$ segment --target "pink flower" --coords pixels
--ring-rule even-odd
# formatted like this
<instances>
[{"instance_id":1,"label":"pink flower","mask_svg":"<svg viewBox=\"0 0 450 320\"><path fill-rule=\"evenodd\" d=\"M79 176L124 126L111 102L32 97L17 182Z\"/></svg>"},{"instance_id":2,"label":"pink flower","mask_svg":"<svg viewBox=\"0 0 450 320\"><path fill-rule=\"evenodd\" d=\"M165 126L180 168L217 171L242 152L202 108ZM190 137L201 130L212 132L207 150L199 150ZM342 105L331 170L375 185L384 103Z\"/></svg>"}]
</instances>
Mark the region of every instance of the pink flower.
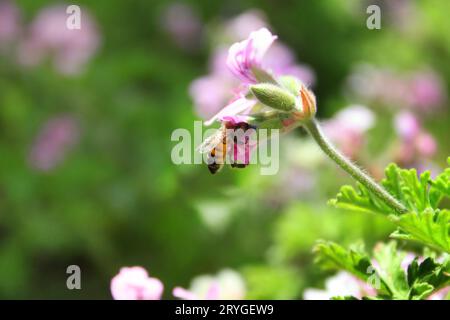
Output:
<instances>
[{"instance_id":1,"label":"pink flower","mask_svg":"<svg viewBox=\"0 0 450 320\"><path fill-rule=\"evenodd\" d=\"M227 60L227 65L232 73L244 82L251 83L257 83L256 79L253 73L253 69L261 67L263 57L273 42L277 37L272 35L266 28L263 28L250 34L249 38L241 42L236 43L231 46L229 50L229 54Z\"/></svg>"},{"instance_id":2,"label":"pink flower","mask_svg":"<svg viewBox=\"0 0 450 320\"><path fill-rule=\"evenodd\" d=\"M410 102L413 107L419 110L427 112L435 109L440 106L445 102L446 98L444 87L441 80L436 73L430 71L426 72L418 72L414 74L411 80L410 97Z\"/></svg>"},{"instance_id":3,"label":"pink flower","mask_svg":"<svg viewBox=\"0 0 450 320\"><path fill-rule=\"evenodd\" d=\"M215 48L210 57L209 64L209 69L211 74L213 75L222 77L234 82L234 85L236 85L240 82L236 79L230 71L226 64L226 60L228 56L228 47L222 45L216 48Z\"/></svg>"},{"instance_id":4,"label":"pink flower","mask_svg":"<svg viewBox=\"0 0 450 320\"><path fill-rule=\"evenodd\" d=\"M323 128L326 133L332 141L334 141L345 154L351 158L355 158L365 142L365 133L373 127L376 118L373 112L365 106L354 105L346 108L340 111L331 119L324 123Z\"/></svg>"},{"instance_id":5,"label":"pink flower","mask_svg":"<svg viewBox=\"0 0 450 320\"><path fill-rule=\"evenodd\" d=\"M213 156L210 149L203 150L204 144L200 145L198 149L201 153L208 152L210 161L217 164L230 163L232 167L238 167L242 168L251 163L251 158L253 151L255 151L258 145L256 128L248 123L254 119L252 117L243 115L219 115L217 119L222 123L221 128L216 131L215 135L218 134L220 139L226 139L226 148L219 152L215 152ZM242 99L236 101L236 103L242 101ZM225 132L225 136L223 136L223 132Z\"/></svg>"},{"instance_id":6,"label":"pink flower","mask_svg":"<svg viewBox=\"0 0 450 320\"><path fill-rule=\"evenodd\" d=\"M406 140L410 141L416 137L419 133L421 129L420 123L419 122L415 115L407 111L403 111L396 116L394 121L396 130L399 136Z\"/></svg>"},{"instance_id":7,"label":"pink flower","mask_svg":"<svg viewBox=\"0 0 450 320\"><path fill-rule=\"evenodd\" d=\"M185 300L218 300L219 298L219 294L220 290L219 286L217 282L213 282L209 287L205 295L202 297L194 293L193 292L180 287L175 287L173 291L173 293L174 297Z\"/></svg>"},{"instance_id":8,"label":"pink flower","mask_svg":"<svg viewBox=\"0 0 450 320\"><path fill-rule=\"evenodd\" d=\"M221 123L221 128L211 137L205 140L197 149L202 153L206 153L209 161L209 167L212 173L217 173L216 168L225 163L224 159L230 161L232 167L242 168L251 163L251 154L257 147L258 143L253 138L257 133L253 130L262 127L268 129L279 129L283 133L291 130L300 125L300 123L316 114L316 104L314 95L310 92L301 80L291 75L277 82L273 71L282 73L293 69L313 82L313 74L299 66L292 64L295 60L292 53L287 47L278 45L278 60L273 58L268 61L268 69L261 63L266 52L277 37L273 35L266 28L262 28L257 31L251 32L247 40L233 44L229 49L226 63L229 71L242 81L240 86L236 85L234 91L232 100L216 114L204 123L208 126L217 121ZM228 84L233 85L232 78L223 72L219 61L223 56L223 51L220 47L215 54L210 67L213 71L213 75L196 80L190 87L190 92L195 101L199 113L206 114L215 109L224 98L225 94L223 90ZM215 143L216 139L227 139L226 149L216 156L214 147L210 146L211 140ZM268 96L274 95L276 99L264 99ZM226 136L222 135L225 128ZM231 135L230 131L238 132ZM259 81L272 83L258 83ZM242 141L235 142L242 137Z\"/></svg>"},{"instance_id":9,"label":"pink flower","mask_svg":"<svg viewBox=\"0 0 450 320\"><path fill-rule=\"evenodd\" d=\"M196 107L197 114L203 118L209 118L219 111L228 100L232 86L229 78L224 77L212 74L214 75L205 76L197 79L192 82L189 88L189 93L193 100Z\"/></svg>"},{"instance_id":10,"label":"pink flower","mask_svg":"<svg viewBox=\"0 0 450 320\"><path fill-rule=\"evenodd\" d=\"M10 44L14 39L18 37L21 28L20 21L20 13L17 7L10 1L0 1L0 49Z\"/></svg>"},{"instance_id":11,"label":"pink flower","mask_svg":"<svg viewBox=\"0 0 450 320\"><path fill-rule=\"evenodd\" d=\"M284 170L280 176L280 178L276 185L276 192L269 197L276 203L286 203L291 201L289 200L301 199L310 196L314 191L317 184L317 178L314 171L302 166L292 164Z\"/></svg>"},{"instance_id":12,"label":"pink flower","mask_svg":"<svg viewBox=\"0 0 450 320\"><path fill-rule=\"evenodd\" d=\"M300 80L308 87L314 86L314 85L316 81L316 77L315 73L312 68L306 65L302 64L295 64L287 67L281 71L275 72L278 74L284 74L293 76L299 79Z\"/></svg>"},{"instance_id":13,"label":"pink flower","mask_svg":"<svg viewBox=\"0 0 450 320\"><path fill-rule=\"evenodd\" d=\"M315 75L313 70L309 66L301 64L297 64L294 54L289 47L284 44L277 41L277 42L272 45L265 55L263 60L263 64L264 68L270 71L276 75L290 75L296 77L304 83L304 84L309 87L315 84Z\"/></svg>"},{"instance_id":14,"label":"pink flower","mask_svg":"<svg viewBox=\"0 0 450 320\"><path fill-rule=\"evenodd\" d=\"M181 3L176 2L169 5L163 13L163 26L177 46L178 45L181 49L192 50L197 49L202 39L202 24L198 16L191 6Z\"/></svg>"},{"instance_id":15,"label":"pink flower","mask_svg":"<svg viewBox=\"0 0 450 320\"><path fill-rule=\"evenodd\" d=\"M394 122L395 127L400 140L397 152L398 156L397 162L398 161L405 165L412 165L417 160L421 160L421 158L430 158L437 152L437 145L434 137L423 129L418 118L410 112L405 111L400 113L395 117Z\"/></svg>"},{"instance_id":16,"label":"pink flower","mask_svg":"<svg viewBox=\"0 0 450 320\"><path fill-rule=\"evenodd\" d=\"M343 271L341 271L334 276L329 278L325 282L325 290L317 289L313 288L309 288L304 291L303 298L306 300L328 300L334 297L339 296L353 296L357 298L361 298L367 295L375 295L376 293L372 288L352 275Z\"/></svg>"},{"instance_id":17,"label":"pink flower","mask_svg":"<svg viewBox=\"0 0 450 320\"><path fill-rule=\"evenodd\" d=\"M422 133L418 135L415 141L415 145L418 152L421 156L427 157L431 157L436 153L437 149L437 147L436 142L434 138L431 134L424 132L422 132Z\"/></svg>"},{"instance_id":18,"label":"pink flower","mask_svg":"<svg viewBox=\"0 0 450 320\"><path fill-rule=\"evenodd\" d=\"M252 31L260 29L268 26L265 16L263 12L257 9L251 9L239 15L228 21L225 27L225 33L227 37L233 41L238 41L248 36Z\"/></svg>"},{"instance_id":19,"label":"pink flower","mask_svg":"<svg viewBox=\"0 0 450 320\"><path fill-rule=\"evenodd\" d=\"M387 13L387 18L392 25L398 29L403 32L413 32L417 29L418 25L414 25L408 22L418 20L418 11L417 5L414 1L408 0L400 0L396 1L382 1L382 10Z\"/></svg>"},{"instance_id":20,"label":"pink flower","mask_svg":"<svg viewBox=\"0 0 450 320\"><path fill-rule=\"evenodd\" d=\"M127 267L121 268L120 272L111 281L111 291L112 295L115 300L160 300L163 292L163 283L158 279L149 277L147 272L144 268L137 266L133 267Z\"/></svg>"},{"instance_id":21,"label":"pink flower","mask_svg":"<svg viewBox=\"0 0 450 320\"><path fill-rule=\"evenodd\" d=\"M443 84L438 74L432 71L416 71L406 74L404 74L387 69L381 69L368 65L363 65L356 68L349 78L349 85L351 90L358 95L364 98L378 102L388 107L414 109L421 112L427 112L434 111L446 101L447 95Z\"/></svg>"},{"instance_id":22,"label":"pink flower","mask_svg":"<svg viewBox=\"0 0 450 320\"><path fill-rule=\"evenodd\" d=\"M205 122L205 125L210 125L217 120L222 121L227 119L227 118L236 116L240 113L244 113L252 108L257 102L256 100L252 99L248 99L244 97L240 97L225 107L218 113L209 120Z\"/></svg>"},{"instance_id":23,"label":"pink flower","mask_svg":"<svg viewBox=\"0 0 450 320\"><path fill-rule=\"evenodd\" d=\"M450 292L450 287L448 286L447 286L434 293L427 298L427 300L446 300L446 299Z\"/></svg>"},{"instance_id":24,"label":"pink flower","mask_svg":"<svg viewBox=\"0 0 450 320\"><path fill-rule=\"evenodd\" d=\"M263 63L264 68L272 72L277 75L291 75L297 77L308 86L312 86L315 81L315 75L312 69L308 66L296 63L295 56L288 46L279 42L273 44L264 56ZM267 22L263 13L257 10L250 10L230 20L227 25L225 30L226 36L234 41L247 37L252 31L270 27ZM221 60L218 65L222 64Z\"/></svg>"},{"instance_id":25,"label":"pink flower","mask_svg":"<svg viewBox=\"0 0 450 320\"><path fill-rule=\"evenodd\" d=\"M230 269L224 269L214 276L206 275L199 276L193 279L189 290L179 287L175 287L173 290L173 295L177 298L187 300L226 300L230 299L237 300L243 299L245 295L245 284L241 276L236 272Z\"/></svg>"},{"instance_id":26,"label":"pink flower","mask_svg":"<svg viewBox=\"0 0 450 320\"><path fill-rule=\"evenodd\" d=\"M25 65L36 65L50 55L57 70L64 74L75 74L80 72L82 68L98 49L100 40L96 25L91 17L85 9L82 10L81 19L81 28L71 30L66 27L67 14L65 6L52 6L44 9L40 11L30 27L29 33L19 48L19 61Z\"/></svg>"},{"instance_id":27,"label":"pink flower","mask_svg":"<svg viewBox=\"0 0 450 320\"><path fill-rule=\"evenodd\" d=\"M77 121L70 116L65 115L52 118L45 124L39 133L30 151L29 160L33 168L43 171L49 171L62 161L68 151L75 145L79 138L79 129Z\"/></svg>"},{"instance_id":28,"label":"pink flower","mask_svg":"<svg viewBox=\"0 0 450 320\"><path fill-rule=\"evenodd\" d=\"M225 62L228 53L226 49L222 47L218 47L213 53L210 59L210 74L207 75L194 80L189 87L189 93L194 102L195 108L198 115L205 119L212 117L216 113L225 105L229 102L231 94L235 91L237 95L240 93L236 89L239 84L238 80L233 76L226 66Z\"/></svg>"},{"instance_id":29,"label":"pink flower","mask_svg":"<svg viewBox=\"0 0 450 320\"><path fill-rule=\"evenodd\" d=\"M263 16L257 10L252 10L232 19L225 27L223 39L232 39L248 37L248 39L235 44L228 50L225 43L221 43L214 49L209 62L209 74L193 81L188 91L194 102L198 114L203 118L209 118L216 113L225 105L230 104L229 96L234 96L231 103L242 95L246 95L249 83L256 81L253 74L254 68L261 68L275 76L282 75L290 75L296 77L308 86L313 84L315 80L315 75L312 69L305 65L297 64L293 52L285 45L278 42L271 46L275 38L266 28L267 24ZM238 80L243 80L241 85Z\"/></svg>"}]
</instances>

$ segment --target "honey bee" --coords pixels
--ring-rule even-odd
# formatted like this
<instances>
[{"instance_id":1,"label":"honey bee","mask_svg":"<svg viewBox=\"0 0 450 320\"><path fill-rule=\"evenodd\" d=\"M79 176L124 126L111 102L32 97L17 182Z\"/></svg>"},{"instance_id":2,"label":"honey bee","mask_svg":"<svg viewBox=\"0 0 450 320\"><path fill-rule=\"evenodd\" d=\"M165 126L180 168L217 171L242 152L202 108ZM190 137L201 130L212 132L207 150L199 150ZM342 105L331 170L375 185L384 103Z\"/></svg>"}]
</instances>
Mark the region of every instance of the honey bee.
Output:
<instances>
[{"instance_id":1,"label":"honey bee","mask_svg":"<svg viewBox=\"0 0 450 320\"><path fill-rule=\"evenodd\" d=\"M234 129L232 130L242 129L245 131L253 127L246 123L231 124L229 123L223 123L221 127L212 135L205 140L198 148L198 151L203 154L208 152L207 162L209 171L213 174L215 174L223 168L226 161L228 140L227 133L227 129ZM248 165L246 164L231 162L231 167L236 168L244 168ZM234 143L237 144L237 137L234 137Z\"/></svg>"},{"instance_id":2,"label":"honey bee","mask_svg":"<svg viewBox=\"0 0 450 320\"><path fill-rule=\"evenodd\" d=\"M225 162L226 154L227 137L226 134L226 125L222 124L221 128L218 129L214 134L207 138L205 140L198 148L198 151L203 154L208 152L207 162L209 171L214 174L220 171L223 167Z\"/></svg>"}]
</instances>

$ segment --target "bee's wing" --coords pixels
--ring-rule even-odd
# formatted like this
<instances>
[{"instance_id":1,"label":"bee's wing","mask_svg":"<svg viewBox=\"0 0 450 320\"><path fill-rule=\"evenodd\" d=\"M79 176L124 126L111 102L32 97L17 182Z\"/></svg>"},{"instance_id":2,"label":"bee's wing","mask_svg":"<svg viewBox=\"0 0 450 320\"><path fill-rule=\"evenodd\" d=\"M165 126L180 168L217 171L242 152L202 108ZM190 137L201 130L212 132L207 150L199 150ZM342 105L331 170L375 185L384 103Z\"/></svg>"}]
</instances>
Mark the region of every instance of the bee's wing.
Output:
<instances>
[{"instance_id":1,"label":"bee's wing","mask_svg":"<svg viewBox=\"0 0 450 320\"><path fill-rule=\"evenodd\" d=\"M220 143L222 143L223 137L222 131L218 129L218 131L209 137L204 140L203 143L198 146L197 149L200 153L207 153L211 151L213 149Z\"/></svg>"}]
</instances>

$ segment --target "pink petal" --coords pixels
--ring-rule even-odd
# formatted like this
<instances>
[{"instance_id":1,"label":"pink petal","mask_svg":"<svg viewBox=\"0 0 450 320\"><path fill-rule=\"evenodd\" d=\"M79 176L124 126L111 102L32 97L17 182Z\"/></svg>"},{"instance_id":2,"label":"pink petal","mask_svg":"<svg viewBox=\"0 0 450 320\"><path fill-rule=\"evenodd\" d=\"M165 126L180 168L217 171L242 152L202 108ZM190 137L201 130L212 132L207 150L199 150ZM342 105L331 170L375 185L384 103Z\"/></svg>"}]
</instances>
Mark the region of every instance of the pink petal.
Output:
<instances>
[{"instance_id":1,"label":"pink petal","mask_svg":"<svg viewBox=\"0 0 450 320\"><path fill-rule=\"evenodd\" d=\"M219 119L221 119L227 116L234 116L251 108L256 104L256 100L250 100L242 97L236 100L224 108L222 110L209 120L205 122L205 125L209 126L210 125L215 121Z\"/></svg>"},{"instance_id":2,"label":"pink petal","mask_svg":"<svg viewBox=\"0 0 450 320\"><path fill-rule=\"evenodd\" d=\"M198 300L198 297L192 292L181 287L175 287L173 290L172 294L177 298L185 300Z\"/></svg>"},{"instance_id":3,"label":"pink petal","mask_svg":"<svg viewBox=\"0 0 450 320\"><path fill-rule=\"evenodd\" d=\"M249 119L251 119L251 117L243 115L237 115L235 116L224 116L219 118L218 120L231 123L231 124L236 125L240 123L248 123Z\"/></svg>"},{"instance_id":4,"label":"pink petal","mask_svg":"<svg viewBox=\"0 0 450 320\"><path fill-rule=\"evenodd\" d=\"M251 33L248 39L234 44L230 47L227 59L227 65L231 72L240 79L245 82L254 83L256 80L252 72L252 68L261 66L264 55L277 37L272 35L266 28L262 28L257 31Z\"/></svg>"},{"instance_id":5,"label":"pink petal","mask_svg":"<svg viewBox=\"0 0 450 320\"><path fill-rule=\"evenodd\" d=\"M112 295L115 300L160 300L163 292L163 285L161 281L155 278L150 278L146 270L141 267L125 267L120 270L119 274L114 277L111 281L111 291Z\"/></svg>"},{"instance_id":6,"label":"pink petal","mask_svg":"<svg viewBox=\"0 0 450 320\"><path fill-rule=\"evenodd\" d=\"M208 290L205 297L206 300L218 300L220 296L219 297L220 291L220 287L217 281L213 281Z\"/></svg>"},{"instance_id":7,"label":"pink petal","mask_svg":"<svg viewBox=\"0 0 450 320\"><path fill-rule=\"evenodd\" d=\"M419 121L415 115L408 111L404 111L400 113L395 117L395 128L400 137L409 141L415 138L419 134L421 129Z\"/></svg>"}]
</instances>

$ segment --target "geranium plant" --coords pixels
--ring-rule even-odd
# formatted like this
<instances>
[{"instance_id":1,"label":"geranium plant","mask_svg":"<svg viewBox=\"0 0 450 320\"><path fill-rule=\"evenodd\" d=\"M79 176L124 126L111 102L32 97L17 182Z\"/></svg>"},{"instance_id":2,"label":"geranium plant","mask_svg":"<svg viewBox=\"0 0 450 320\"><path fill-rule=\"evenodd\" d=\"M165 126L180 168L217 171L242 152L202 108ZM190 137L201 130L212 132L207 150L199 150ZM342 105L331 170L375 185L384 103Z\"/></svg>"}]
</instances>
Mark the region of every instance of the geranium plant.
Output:
<instances>
[{"instance_id":1,"label":"geranium plant","mask_svg":"<svg viewBox=\"0 0 450 320\"><path fill-rule=\"evenodd\" d=\"M319 263L327 267L347 271L365 282L374 275L377 279L373 298L402 299L426 299L450 284L450 265L448 261L450 250L449 226L450 222L450 210L438 207L443 199L450 196L450 168L446 170L433 179L428 171L423 172L419 177L415 169L404 170L391 163L386 169L386 178L379 184L367 173L344 155L327 139L315 117L317 105L315 96L300 80L291 75L275 74L269 69L264 68L264 54L276 38L266 28L250 33L249 39L230 46L227 64L231 72L242 82L233 101L205 124L209 125L215 121L221 122L222 126L238 128L245 124L257 128L276 128L286 132L302 125L327 156L358 182L357 187L344 186L336 198L330 201L331 205L345 209L383 215L399 228L390 236L395 239L419 242L427 253L421 259L415 258L403 271L401 267L402 255L396 248L395 242L380 246L374 253L374 264L363 250L345 249L334 243L320 242L315 248ZM439 260L432 251L441 254Z\"/></svg>"},{"instance_id":2,"label":"geranium plant","mask_svg":"<svg viewBox=\"0 0 450 320\"><path fill-rule=\"evenodd\" d=\"M309 297L328 297L336 299L428 299L446 295L450 282L450 238L449 234L450 210L441 207L442 199L450 197L450 167L433 179L427 170L418 176L416 169L404 170L392 163L386 169L386 178L379 183L364 170L350 160L327 139L316 116L317 104L315 95L300 79L290 74L280 74L265 66L264 59L265 53L277 38L265 27L251 33L248 39L234 44L230 47L226 61L228 68L240 82L229 103L204 124L209 125L217 122L221 124L219 139L209 139L198 149L211 155L214 162L209 164L210 171L215 174L223 167L226 154L237 152L227 135L229 130L268 129L279 129L283 134L302 126L326 155L357 182L357 187L347 186L342 187L336 198L329 201L330 205L348 210L381 215L390 220L398 229L390 236L395 239L385 244L381 243L375 247L372 255L366 252L363 245L355 245L347 249L333 242L319 241L314 249L318 264L327 269L341 271L336 277L325 284L329 292L309 291ZM144 269L123 269L113 281L111 287L114 297L148 297L159 300L163 290L162 282L149 276ZM174 296L183 299L214 299L221 297L219 280L211 278L203 288L201 294L177 286L173 291ZM414 241L423 247L423 254L419 256L400 250L396 241ZM352 290L334 286L343 280L353 279ZM245 148L244 163L232 163L232 166L246 167L251 149Z\"/></svg>"}]
</instances>

